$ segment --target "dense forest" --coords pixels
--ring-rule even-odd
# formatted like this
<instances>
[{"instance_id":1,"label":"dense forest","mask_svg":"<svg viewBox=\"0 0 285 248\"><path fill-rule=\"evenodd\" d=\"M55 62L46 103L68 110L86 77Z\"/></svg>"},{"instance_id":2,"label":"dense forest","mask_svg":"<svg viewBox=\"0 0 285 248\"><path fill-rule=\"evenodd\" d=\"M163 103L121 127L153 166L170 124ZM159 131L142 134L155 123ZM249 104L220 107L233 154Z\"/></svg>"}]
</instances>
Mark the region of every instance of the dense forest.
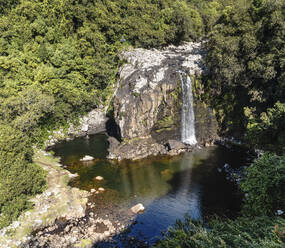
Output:
<instances>
[{"instance_id":1,"label":"dense forest","mask_svg":"<svg viewBox=\"0 0 285 248\"><path fill-rule=\"evenodd\" d=\"M41 146L48 135L47 131L61 127L99 105L105 105L113 91L113 87L119 66L124 62L119 60L118 53L129 47L158 48L187 41L205 41L206 56L204 61L210 72L202 78L204 92L201 98L212 106L216 113L221 135L230 135L242 140L252 147L262 149L269 152L255 162L247 171L248 176L242 184L242 189L248 196L244 201L242 216L237 220L222 222L216 219L209 223L212 233L198 223L193 223L189 220L179 222L175 228L167 234L160 247L247 247L283 247L285 240L285 223L282 217L269 218L265 216L274 216L278 209L285 209L285 130L285 1L279 0L131 0L0 0L0 227L5 226L18 217L22 211L31 207L28 198L45 189L45 172L32 162L33 146ZM260 230L255 230L255 226L260 226ZM250 228L254 233L247 233ZM250 241L257 246L250 246Z\"/></svg>"}]
</instances>

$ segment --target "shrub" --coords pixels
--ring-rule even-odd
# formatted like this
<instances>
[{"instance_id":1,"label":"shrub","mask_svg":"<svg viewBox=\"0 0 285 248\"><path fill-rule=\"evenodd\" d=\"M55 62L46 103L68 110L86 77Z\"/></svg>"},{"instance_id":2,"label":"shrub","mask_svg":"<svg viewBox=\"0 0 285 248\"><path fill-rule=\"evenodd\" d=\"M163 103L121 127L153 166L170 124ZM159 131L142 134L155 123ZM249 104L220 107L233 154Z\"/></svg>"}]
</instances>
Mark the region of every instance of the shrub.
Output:
<instances>
[{"instance_id":1,"label":"shrub","mask_svg":"<svg viewBox=\"0 0 285 248\"><path fill-rule=\"evenodd\" d=\"M245 202L243 208L244 214L249 215L274 215L277 210L285 210L285 194L284 196L285 188L285 156L280 156L268 153L265 153L263 156L255 161L254 164L247 169L247 175L246 179L242 182L241 187L246 195Z\"/></svg>"},{"instance_id":2,"label":"shrub","mask_svg":"<svg viewBox=\"0 0 285 248\"><path fill-rule=\"evenodd\" d=\"M28 197L41 192L45 187L45 172L39 167L31 162L32 156L32 148L28 138L20 131L6 125L0 125L0 215L0 228L8 224L19 216L22 211L32 206L28 201Z\"/></svg>"},{"instance_id":3,"label":"shrub","mask_svg":"<svg viewBox=\"0 0 285 248\"><path fill-rule=\"evenodd\" d=\"M268 108L266 112L261 113L259 116L255 116L249 108L245 108L245 113L248 119L247 132L247 139L249 143L255 144L260 147L263 147L269 150L277 151L281 153L285 151L285 133L284 129L285 123L285 103L277 102L272 108Z\"/></svg>"},{"instance_id":4,"label":"shrub","mask_svg":"<svg viewBox=\"0 0 285 248\"><path fill-rule=\"evenodd\" d=\"M268 217L243 218L239 218L235 220L230 220L224 221L218 220L213 220L208 224L208 228L204 228L201 222L194 222L189 218L187 217L184 222L178 221L173 228L169 229L163 239L159 241L154 247L161 248L181 248L179 247L188 248L206 248L210 247L213 248L217 247L222 248L253 248L257 247L262 248L273 248L284 247L285 243L285 221L282 217L272 219Z\"/></svg>"}]
</instances>

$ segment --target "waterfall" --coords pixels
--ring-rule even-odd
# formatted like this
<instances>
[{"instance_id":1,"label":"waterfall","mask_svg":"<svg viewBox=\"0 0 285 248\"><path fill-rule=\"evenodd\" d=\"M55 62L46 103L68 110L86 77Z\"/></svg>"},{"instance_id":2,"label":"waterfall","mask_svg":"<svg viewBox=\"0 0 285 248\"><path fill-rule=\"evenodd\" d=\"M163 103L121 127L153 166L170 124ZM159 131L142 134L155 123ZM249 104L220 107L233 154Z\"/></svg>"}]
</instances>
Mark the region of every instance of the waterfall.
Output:
<instances>
[{"instance_id":1,"label":"waterfall","mask_svg":"<svg viewBox=\"0 0 285 248\"><path fill-rule=\"evenodd\" d=\"M185 73L180 71L180 75L182 91L183 100L182 105L181 127L181 138L183 143L191 145L195 145L197 142L195 134L195 117L193 107L193 101L192 84L190 76Z\"/></svg>"}]
</instances>

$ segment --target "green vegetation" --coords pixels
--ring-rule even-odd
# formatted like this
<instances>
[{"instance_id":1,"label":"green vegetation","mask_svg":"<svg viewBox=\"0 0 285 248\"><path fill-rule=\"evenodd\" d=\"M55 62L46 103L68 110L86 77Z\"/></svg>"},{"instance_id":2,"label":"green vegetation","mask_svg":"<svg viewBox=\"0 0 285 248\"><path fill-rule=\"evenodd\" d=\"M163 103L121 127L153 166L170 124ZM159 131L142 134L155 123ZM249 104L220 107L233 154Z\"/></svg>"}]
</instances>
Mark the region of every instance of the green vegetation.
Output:
<instances>
[{"instance_id":1,"label":"green vegetation","mask_svg":"<svg viewBox=\"0 0 285 248\"><path fill-rule=\"evenodd\" d=\"M252 1L237 1L237 3L225 8L222 15L209 35L206 45L207 52L206 61L209 71L209 81L205 80L205 88L211 103L217 111L217 116L220 123L221 133L226 134L234 135L240 138L246 133L251 144L260 148L276 149L280 150L284 143L284 132L281 127L284 126L284 109L285 89L284 85L285 71L284 65L285 47L285 2L280 0L256 0Z\"/></svg>"},{"instance_id":2,"label":"green vegetation","mask_svg":"<svg viewBox=\"0 0 285 248\"><path fill-rule=\"evenodd\" d=\"M285 189L285 155L279 156L273 154L265 153L261 158L256 160L253 165L247 168L247 177L241 185L242 190L246 194L245 201L243 208L244 215L267 215L271 216L276 214L277 210L285 210L285 199L284 195Z\"/></svg>"},{"instance_id":3,"label":"green vegetation","mask_svg":"<svg viewBox=\"0 0 285 248\"><path fill-rule=\"evenodd\" d=\"M247 128L247 133L246 140L251 144L257 144L262 147L269 150L284 154L285 150L285 132L284 128L285 124L285 103L277 102L272 108L268 108L266 112L264 112L259 115L254 115L250 109L248 108L245 109L245 114L248 119Z\"/></svg>"},{"instance_id":4,"label":"green vegetation","mask_svg":"<svg viewBox=\"0 0 285 248\"><path fill-rule=\"evenodd\" d=\"M28 138L20 131L8 126L0 125L0 176L1 180L0 185L0 208L1 212L0 221L0 228L10 223L10 221L18 217L22 211L31 207L31 203L28 202L28 195L34 195L42 191L45 187L45 174L40 167L32 163L31 144Z\"/></svg>"},{"instance_id":5,"label":"green vegetation","mask_svg":"<svg viewBox=\"0 0 285 248\"><path fill-rule=\"evenodd\" d=\"M186 218L184 222L177 221L174 227L170 229L164 239L158 242L154 247L161 248L187 248L204 248L208 247L215 248L217 247L222 248L253 248L257 247L262 248L280 248L285 246L285 222L284 218L274 218L264 217L246 218L242 217L235 220L221 220L217 219L211 221L207 224L207 228L203 227L202 223L198 222L193 222L190 218Z\"/></svg>"},{"instance_id":6,"label":"green vegetation","mask_svg":"<svg viewBox=\"0 0 285 248\"><path fill-rule=\"evenodd\" d=\"M198 41L207 37L205 45L207 52L205 60L210 73L197 81L195 94L200 94L200 98L209 102L214 109L220 125L220 132L242 138L253 147L269 150L280 155L266 154L247 169L248 175L240 186L246 195L243 210L244 216L234 220L213 220L208 223L208 228L188 220L177 224L157 246L162 247L284 247L284 216L270 219L264 215L273 216L278 209L285 210L284 181L285 121L285 2L281 0L137 0L130 1L125 0L0 0L0 228L17 218L23 210L30 208L29 197L41 192L45 187L45 174L40 167L32 163L33 145L40 145L48 134L47 130L65 126L68 121L72 121L96 106L107 103L121 62L118 57L119 52L128 47L161 47L186 41ZM174 122L168 115L160 124L166 128ZM175 101L179 100L179 92L171 94ZM124 113L120 113L121 119Z\"/></svg>"}]
</instances>

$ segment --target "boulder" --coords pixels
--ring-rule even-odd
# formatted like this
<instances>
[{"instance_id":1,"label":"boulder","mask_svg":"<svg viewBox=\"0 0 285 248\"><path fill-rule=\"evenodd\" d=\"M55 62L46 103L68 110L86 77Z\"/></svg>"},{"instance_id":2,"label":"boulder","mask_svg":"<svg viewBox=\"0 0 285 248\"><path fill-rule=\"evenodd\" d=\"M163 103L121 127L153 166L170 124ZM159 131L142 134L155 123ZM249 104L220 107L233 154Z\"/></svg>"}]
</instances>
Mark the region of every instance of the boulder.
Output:
<instances>
[{"instance_id":1,"label":"boulder","mask_svg":"<svg viewBox=\"0 0 285 248\"><path fill-rule=\"evenodd\" d=\"M109 119L107 118L103 107L99 107L91 111L85 116L79 119L79 126L75 126L71 123L69 124L68 135L71 137L78 137L85 136L90 134L94 134L106 131L106 123Z\"/></svg>"},{"instance_id":2,"label":"boulder","mask_svg":"<svg viewBox=\"0 0 285 248\"><path fill-rule=\"evenodd\" d=\"M186 145L180 141L174 140L170 140L166 143L166 147L167 146L169 150L175 150L186 149Z\"/></svg>"},{"instance_id":3,"label":"boulder","mask_svg":"<svg viewBox=\"0 0 285 248\"><path fill-rule=\"evenodd\" d=\"M131 140L128 142L121 144L117 147L111 147L109 148L109 152L108 159L116 159L120 160L127 159L137 160L140 159L145 158L152 155L156 156L157 155L163 155L167 154L167 150L166 150L164 145L157 143L154 139L150 138L145 138L143 139L135 139Z\"/></svg>"},{"instance_id":4,"label":"boulder","mask_svg":"<svg viewBox=\"0 0 285 248\"><path fill-rule=\"evenodd\" d=\"M97 176L96 175L95 180L101 181L105 179L101 176Z\"/></svg>"},{"instance_id":5,"label":"boulder","mask_svg":"<svg viewBox=\"0 0 285 248\"><path fill-rule=\"evenodd\" d=\"M80 160L80 161L85 162L94 160L94 157L87 155L85 156L81 159Z\"/></svg>"},{"instance_id":6,"label":"boulder","mask_svg":"<svg viewBox=\"0 0 285 248\"><path fill-rule=\"evenodd\" d=\"M86 132L87 132L89 128L88 124L83 124L81 128L81 131Z\"/></svg>"},{"instance_id":7,"label":"boulder","mask_svg":"<svg viewBox=\"0 0 285 248\"><path fill-rule=\"evenodd\" d=\"M145 206L144 208L143 204L140 203L136 205L131 208L131 211L136 214L137 214L144 211L145 210Z\"/></svg>"}]
</instances>

